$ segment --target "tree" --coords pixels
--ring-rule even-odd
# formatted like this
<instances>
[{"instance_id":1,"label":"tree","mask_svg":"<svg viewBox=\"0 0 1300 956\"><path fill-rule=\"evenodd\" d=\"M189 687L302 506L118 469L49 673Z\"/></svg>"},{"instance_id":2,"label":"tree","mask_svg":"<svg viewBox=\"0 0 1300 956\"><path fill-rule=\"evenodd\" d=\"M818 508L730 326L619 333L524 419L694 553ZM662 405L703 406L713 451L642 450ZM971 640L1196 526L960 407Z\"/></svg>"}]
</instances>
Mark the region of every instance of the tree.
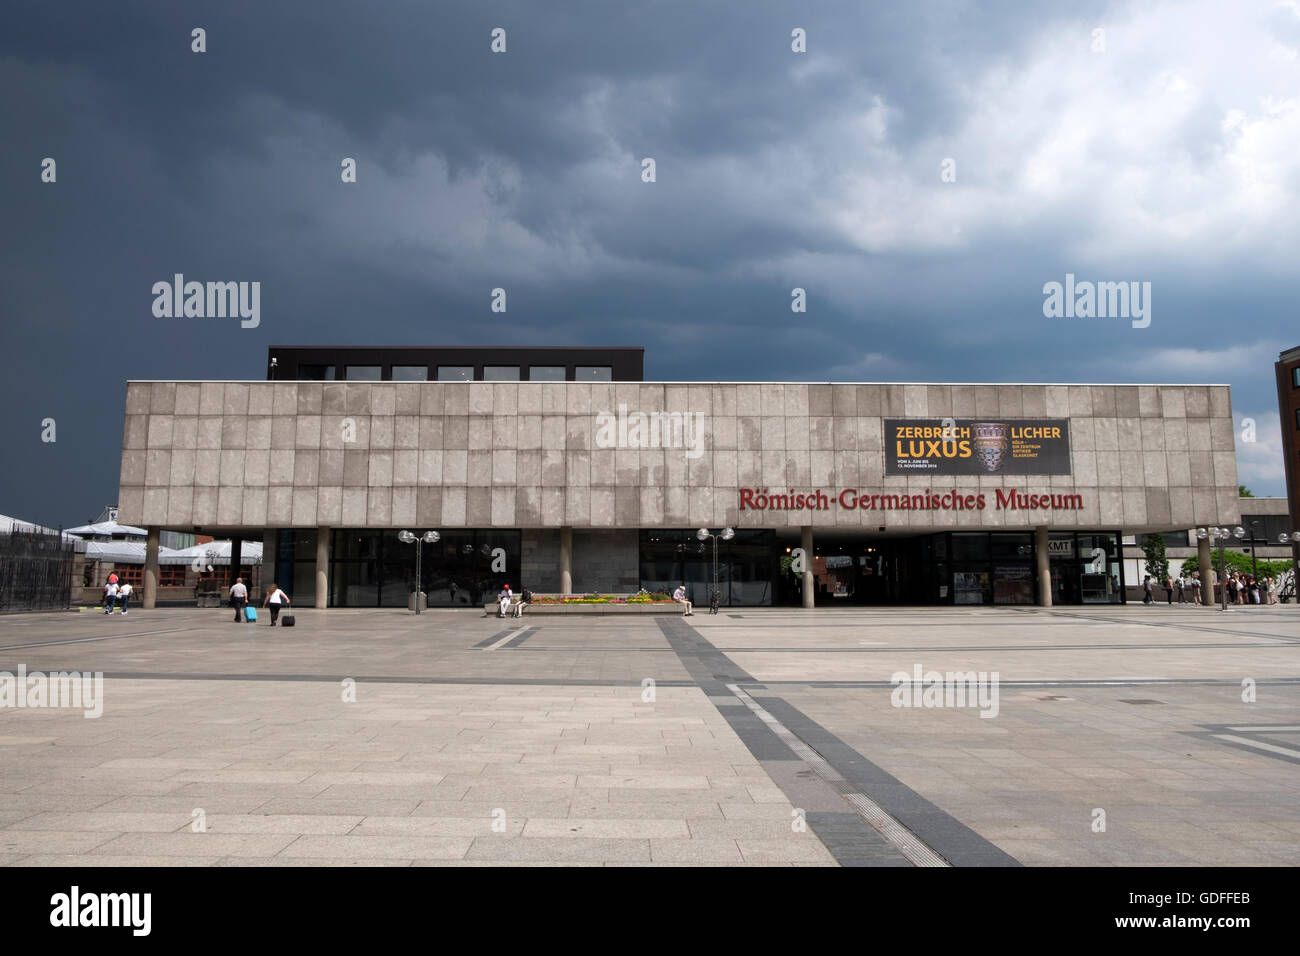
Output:
<instances>
[{"instance_id":1,"label":"tree","mask_svg":"<svg viewBox=\"0 0 1300 956\"><path fill-rule=\"evenodd\" d=\"M1224 550L1224 562L1229 572L1237 572L1248 575L1252 573L1252 561L1250 556L1238 551ZM1271 576L1280 579L1283 573L1291 570L1293 563L1290 559L1276 560L1261 560L1257 561L1259 576ZM1182 571L1188 575L1200 570L1198 555L1192 555L1182 560ZM1218 566L1217 549L1212 554L1213 567L1217 572Z\"/></svg>"},{"instance_id":2,"label":"tree","mask_svg":"<svg viewBox=\"0 0 1300 956\"><path fill-rule=\"evenodd\" d=\"M1142 549L1146 557L1146 573L1155 579L1157 584L1162 585L1168 576L1168 564L1163 534L1158 533L1146 535L1142 545Z\"/></svg>"},{"instance_id":3,"label":"tree","mask_svg":"<svg viewBox=\"0 0 1300 956\"><path fill-rule=\"evenodd\" d=\"M1239 498L1253 498L1255 497L1252 491L1245 486L1239 484Z\"/></svg>"}]
</instances>

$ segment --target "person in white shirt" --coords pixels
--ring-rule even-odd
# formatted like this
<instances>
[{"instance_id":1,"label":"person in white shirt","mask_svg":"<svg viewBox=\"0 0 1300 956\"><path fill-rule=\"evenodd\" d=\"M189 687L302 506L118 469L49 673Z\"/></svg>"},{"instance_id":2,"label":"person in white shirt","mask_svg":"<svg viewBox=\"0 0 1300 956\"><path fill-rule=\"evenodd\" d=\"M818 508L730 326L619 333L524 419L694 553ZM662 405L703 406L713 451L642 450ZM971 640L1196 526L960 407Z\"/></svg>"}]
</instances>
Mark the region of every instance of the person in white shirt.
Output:
<instances>
[{"instance_id":1,"label":"person in white shirt","mask_svg":"<svg viewBox=\"0 0 1300 956\"><path fill-rule=\"evenodd\" d=\"M123 615L127 615L130 596L133 590L132 586L128 583L124 582L119 586L118 593L118 604Z\"/></svg>"},{"instance_id":2,"label":"person in white shirt","mask_svg":"<svg viewBox=\"0 0 1300 956\"><path fill-rule=\"evenodd\" d=\"M275 626L278 615L283 606L291 603L288 597L283 591L279 589L277 584L272 583L264 604L270 611L270 626Z\"/></svg>"},{"instance_id":3,"label":"person in white shirt","mask_svg":"<svg viewBox=\"0 0 1300 956\"><path fill-rule=\"evenodd\" d=\"M509 612L512 596L510 588L507 583L500 592L498 596L499 612L498 616L504 618Z\"/></svg>"},{"instance_id":4,"label":"person in white shirt","mask_svg":"<svg viewBox=\"0 0 1300 956\"><path fill-rule=\"evenodd\" d=\"M680 585L673 593L672 598L674 601L683 605L685 610L683 616L693 616L693 612L691 603L686 597L686 590L684 585Z\"/></svg>"},{"instance_id":5,"label":"person in white shirt","mask_svg":"<svg viewBox=\"0 0 1300 956\"><path fill-rule=\"evenodd\" d=\"M247 588L243 583L241 577L237 577L236 581L230 590L230 599L235 609L235 621L241 623L244 621L244 609L247 604Z\"/></svg>"},{"instance_id":6,"label":"person in white shirt","mask_svg":"<svg viewBox=\"0 0 1300 956\"><path fill-rule=\"evenodd\" d=\"M111 614L115 608L119 587L115 580L106 584L104 594L104 609L106 614Z\"/></svg>"}]
</instances>

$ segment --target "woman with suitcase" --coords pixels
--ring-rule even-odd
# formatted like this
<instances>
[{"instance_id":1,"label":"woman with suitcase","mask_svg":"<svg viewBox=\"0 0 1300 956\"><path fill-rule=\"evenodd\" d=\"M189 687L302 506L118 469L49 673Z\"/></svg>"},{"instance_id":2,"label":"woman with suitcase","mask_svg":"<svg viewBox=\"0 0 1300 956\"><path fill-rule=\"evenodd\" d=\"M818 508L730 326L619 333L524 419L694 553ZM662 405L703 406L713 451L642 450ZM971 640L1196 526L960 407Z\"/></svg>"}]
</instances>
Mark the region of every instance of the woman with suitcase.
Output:
<instances>
[{"instance_id":1,"label":"woman with suitcase","mask_svg":"<svg viewBox=\"0 0 1300 956\"><path fill-rule=\"evenodd\" d=\"M279 588L277 584L272 583L264 604L270 611L270 626L275 626L278 615L283 606L290 603L288 596Z\"/></svg>"}]
</instances>

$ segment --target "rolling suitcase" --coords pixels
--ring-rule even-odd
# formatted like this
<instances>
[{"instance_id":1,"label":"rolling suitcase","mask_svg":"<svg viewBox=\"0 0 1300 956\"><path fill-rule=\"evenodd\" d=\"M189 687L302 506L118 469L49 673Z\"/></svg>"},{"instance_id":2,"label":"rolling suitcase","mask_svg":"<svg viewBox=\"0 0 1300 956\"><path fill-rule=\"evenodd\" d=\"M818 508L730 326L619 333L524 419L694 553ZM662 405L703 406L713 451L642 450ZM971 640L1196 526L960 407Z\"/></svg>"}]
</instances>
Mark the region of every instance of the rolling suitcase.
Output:
<instances>
[{"instance_id":1,"label":"rolling suitcase","mask_svg":"<svg viewBox=\"0 0 1300 956\"><path fill-rule=\"evenodd\" d=\"M257 612L255 607L251 605L247 605L244 609L245 621L256 623L257 619Z\"/></svg>"},{"instance_id":2,"label":"rolling suitcase","mask_svg":"<svg viewBox=\"0 0 1300 956\"><path fill-rule=\"evenodd\" d=\"M294 615L290 614L281 615L280 624L285 627L291 627L295 625L295 620Z\"/></svg>"}]
</instances>

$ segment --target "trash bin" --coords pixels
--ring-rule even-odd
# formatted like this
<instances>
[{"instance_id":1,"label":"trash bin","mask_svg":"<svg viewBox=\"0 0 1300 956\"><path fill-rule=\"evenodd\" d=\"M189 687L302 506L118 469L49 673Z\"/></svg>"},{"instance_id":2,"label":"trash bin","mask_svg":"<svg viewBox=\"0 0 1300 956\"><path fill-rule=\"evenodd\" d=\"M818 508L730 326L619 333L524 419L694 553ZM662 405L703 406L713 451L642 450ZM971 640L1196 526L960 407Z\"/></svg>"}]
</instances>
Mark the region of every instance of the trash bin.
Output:
<instances>
[{"instance_id":1,"label":"trash bin","mask_svg":"<svg viewBox=\"0 0 1300 956\"><path fill-rule=\"evenodd\" d=\"M422 591L417 592L413 591L408 595L408 610L416 613L416 602L418 593L419 607L420 612L427 609L427 593Z\"/></svg>"}]
</instances>

